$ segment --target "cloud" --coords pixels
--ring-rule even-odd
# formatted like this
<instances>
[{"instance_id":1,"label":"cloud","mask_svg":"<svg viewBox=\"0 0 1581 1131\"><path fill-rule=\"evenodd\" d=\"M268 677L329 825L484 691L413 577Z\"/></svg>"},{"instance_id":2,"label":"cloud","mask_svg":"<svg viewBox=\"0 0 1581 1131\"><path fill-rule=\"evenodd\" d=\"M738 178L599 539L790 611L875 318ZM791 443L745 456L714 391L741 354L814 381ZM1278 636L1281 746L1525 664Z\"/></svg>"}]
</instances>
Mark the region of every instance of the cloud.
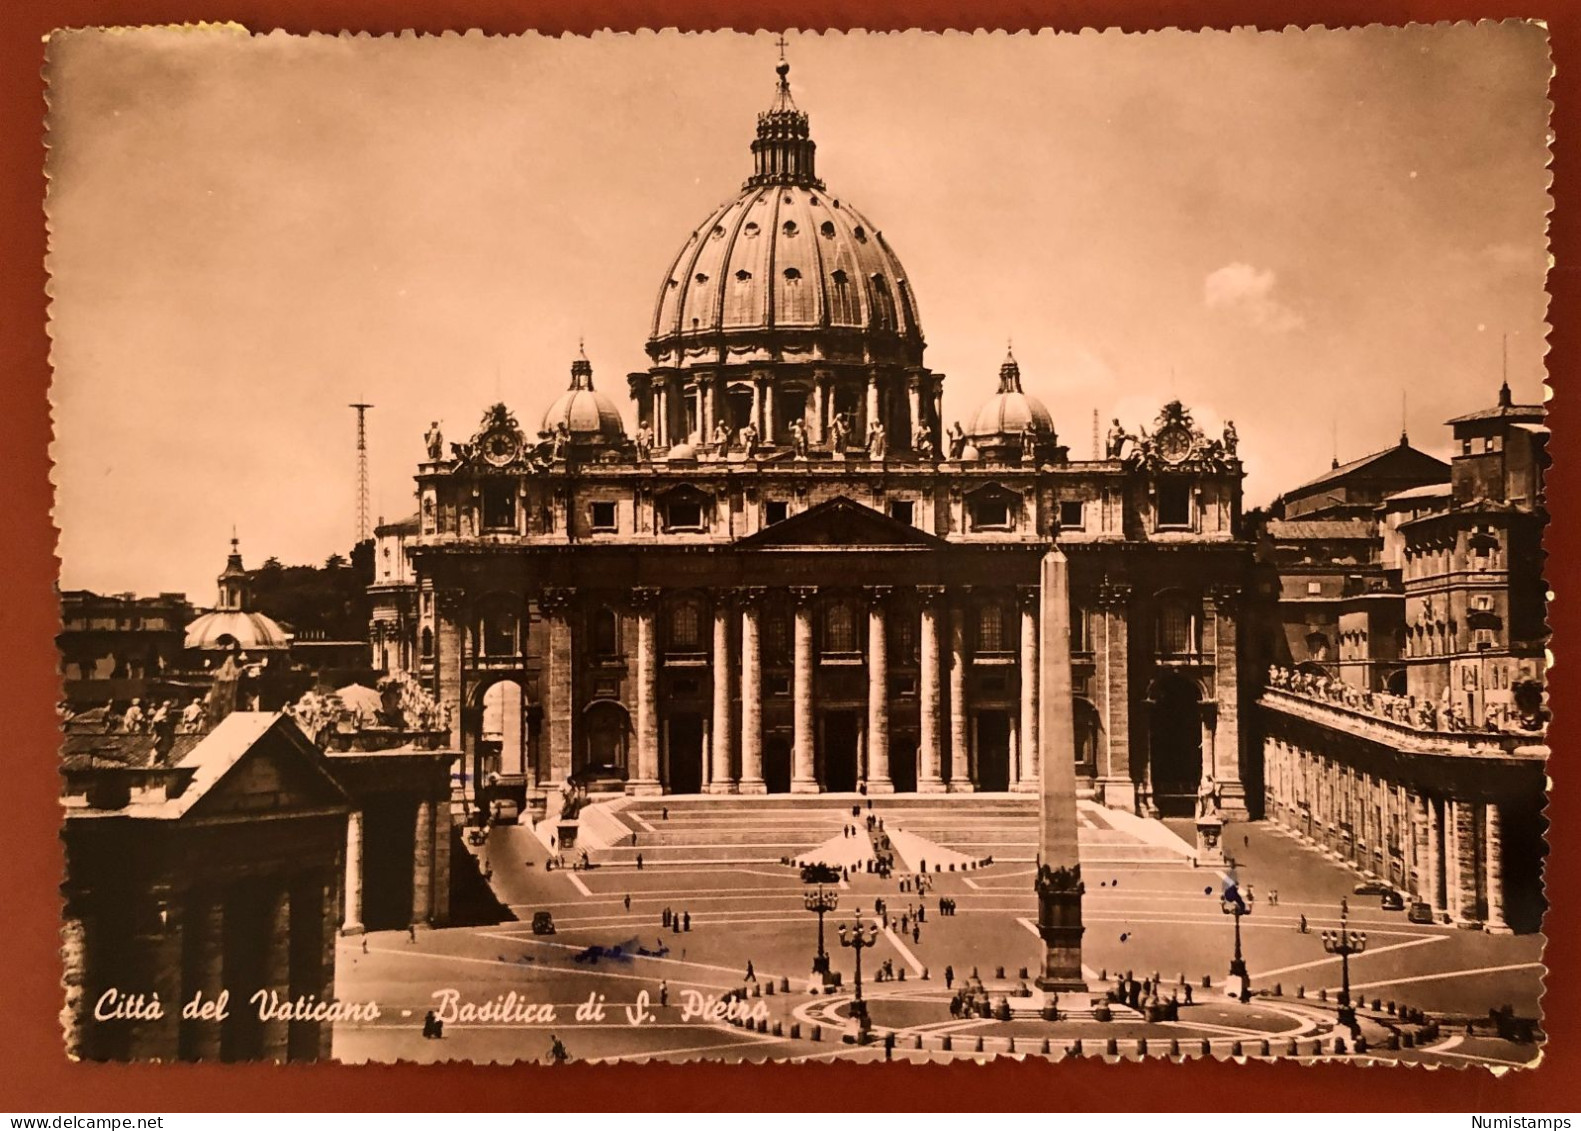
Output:
<instances>
[{"instance_id":1,"label":"cloud","mask_svg":"<svg viewBox=\"0 0 1581 1131\"><path fill-rule=\"evenodd\" d=\"M1306 322L1300 313L1273 296L1277 280L1273 269L1260 270L1250 264L1235 262L1217 269L1204 278L1204 303L1211 310L1222 310L1236 317L1248 325L1269 333L1282 333L1302 328Z\"/></svg>"}]
</instances>

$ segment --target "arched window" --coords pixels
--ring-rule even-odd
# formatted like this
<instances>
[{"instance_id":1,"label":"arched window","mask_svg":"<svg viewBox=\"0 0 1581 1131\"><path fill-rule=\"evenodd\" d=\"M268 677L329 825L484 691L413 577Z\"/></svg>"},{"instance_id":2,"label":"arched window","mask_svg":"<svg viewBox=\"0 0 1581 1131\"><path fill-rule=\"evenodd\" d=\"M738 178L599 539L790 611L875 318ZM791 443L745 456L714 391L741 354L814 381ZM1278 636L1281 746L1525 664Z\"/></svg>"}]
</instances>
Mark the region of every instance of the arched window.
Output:
<instances>
[{"instance_id":1,"label":"arched window","mask_svg":"<svg viewBox=\"0 0 1581 1131\"><path fill-rule=\"evenodd\" d=\"M1160 597L1157 626L1157 647L1159 655L1167 657L1193 656L1200 652L1200 630L1199 603L1182 593L1166 593Z\"/></svg>"},{"instance_id":2,"label":"arched window","mask_svg":"<svg viewBox=\"0 0 1581 1131\"><path fill-rule=\"evenodd\" d=\"M425 627L421 633L421 653L422 657L431 659L434 654L434 642L432 629Z\"/></svg>"},{"instance_id":3,"label":"arched window","mask_svg":"<svg viewBox=\"0 0 1581 1131\"><path fill-rule=\"evenodd\" d=\"M1323 633L1311 633L1306 638L1306 645L1309 659L1316 662L1326 662L1329 658L1330 641Z\"/></svg>"},{"instance_id":4,"label":"arched window","mask_svg":"<svg viewBox=\"0 0 1581 1131\"><path fill-rule=\"evenodd\" d=\"M670 651L688 653L702 651L702 619L699 603L692 599L682 599L671 607L669 621Z\"/></svg>"},{"instance_id":5,"label":"arched window","mask_svg":"<svg viewBox=\"0 0 1581 1131\"><path fill-rule=\"evenodd\" d=\"M830 276L832 285L829 296L831 321L838 324L854 324L860 322L860 314L855 290L851 285L848 273L841 269L835 269Z\"/></svg>"},{"instance_id":6,"label":"arched window","mask_svg":"<svg viewBox=\"0 0 1581 1131\"><path fill-rule=\"evenodd\" d=\"M824 620L824 651L830 653L853 653L860 650L855 613L851 602L847 600L835 600L826 605Z\"/></svg>"},{"instance_id":7,"label":"arched window","mask_svg":"<svg viewBox=\"0 0 1581 1131\"><path fill-rule=\"evenodd\" d=\"M783 273L783 283L780 289L781 307L780 315L786 321L806 321L810 316L810 297L808 289L803 286L803 278L801 273L796 267L789 267Z\"/></svg>"},{"instance_id":8,"label":"arched window","mask_svg":"<svg viewBox=\"0 0 1581 1131\"><path fill-rule=\"evenodd\" d=\"M894 329L896 320L894 300L887 281L881 274L874 274L871 278L873 301L873 323L876 329Z\"/></svg>"}]
</instances>

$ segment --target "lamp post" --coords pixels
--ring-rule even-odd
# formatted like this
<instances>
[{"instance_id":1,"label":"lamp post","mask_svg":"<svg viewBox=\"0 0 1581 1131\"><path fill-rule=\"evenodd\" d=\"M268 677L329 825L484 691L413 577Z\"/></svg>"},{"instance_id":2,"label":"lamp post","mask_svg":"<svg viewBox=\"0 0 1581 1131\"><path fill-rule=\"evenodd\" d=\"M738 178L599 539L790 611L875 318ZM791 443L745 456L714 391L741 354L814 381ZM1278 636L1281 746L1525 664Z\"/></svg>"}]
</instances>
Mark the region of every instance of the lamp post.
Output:
<instances>
[{"instance_id":1,"label":"lamp post","mask_svg":"<svg viewBox=\"0 0 1581 1131\"><path fill-rule=\"evenodd\" d=\"M1339 955L1342 963L1342 979L1341 1002L1337 1017L1338 1023L1347 1027L1354 1033L1359 1028L1351 998L1348 962L1351 955L1364 953L1367 943L1366 933L1350 931L1348 927L1348 899L1341 898L1341 921L1339 930L1324 930L1321 937L1326 953Z\"/></svg>"},{"instance_id":2,"label":"lamp post","mask_svg":"<svg viewBox=\"0 0 1581 1131\"><path fill-rule=\"evenodd\" d=\"M866 1003L862 997L861 956L862 950L875 946L878 932L877 925L862 926L859 910L853 923L839 925L838 930L841 945L855 950L854 998L851 1009L853 1018L857 1021L859 1035L865 1037L870 1027Z\"/></svg>"},{"instance_id":3,"label":"lamp post","mask_svg":"<svg viewBox=\"0 0 1581 1131\"><path fill-rule=\"evenodd\" d=\"M1251 908L1239 895L1238 887L1227 889L1221 900L1221 912L1233 916L1234 928L1234 954L1229 969L1230 978L1240 978L1241 987L1239 997L1242 1002L1248 1001L1250 996L1249 975L1243 955L1240 921L1243 916L1251 914Z\"/></svg>"},{"instance_id":4,"label":"lamp post","mask_svg":"<svg viewBox=\"0 0 1581 1131\"><path fill-rule=\"evenodd\" d=\"M818 918L818 942L816 955L812 967L813 972L820 975L827 975L830 970L830 960L825 948L824 919L826 914L835 910L838 905L838 895L834 892L827 891L820 885L816 892L809 892L804 895L804 904L807 910L816 914Z\"/></svg>"}]
</instances>

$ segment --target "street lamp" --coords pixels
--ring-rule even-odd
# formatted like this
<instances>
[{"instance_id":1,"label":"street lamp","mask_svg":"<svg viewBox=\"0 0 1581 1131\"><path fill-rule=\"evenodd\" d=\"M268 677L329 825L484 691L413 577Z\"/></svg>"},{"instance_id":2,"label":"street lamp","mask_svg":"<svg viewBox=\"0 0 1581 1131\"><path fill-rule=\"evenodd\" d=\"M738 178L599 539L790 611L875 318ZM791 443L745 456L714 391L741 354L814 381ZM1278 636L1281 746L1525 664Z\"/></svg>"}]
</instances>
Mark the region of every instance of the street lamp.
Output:
<instances>
[{"instance_id":1,"label":"street lamp","mask_svg":"<svg viewBox=\"0 0 1581 1131\"><path fill-rule=\"evenodd\" d=\"M1339 931L1323 930L1321 937L1326 953L1340 955L1342 963L1342 979L1341 1002L1337 1017L1338 1023L1347 1027L1354 1033L1359 1028L1351 998L1348 962L1351 955L1359 955L1365 951L1367 943L1366 932L1348 931L1348 899L1341 898L1341 921Z\"/></svg>"},{"instance_id":2,"label":"street lamp","mask_svg":"<svg viewBox=\"0 0 1581 1131\"><path fill-rule=\"evenodd\" d=\"M824 916L838 907L838 895L834 892L827 891L820 885L817 891L804 894L804 904L807 910L815 913L818 918L818 939L817 952L812 967L814 974L827 975L830 970L830 959L825 949Z\"/></svg>"},{"instance_id":3,"label":"street lamp","mask_svg":"<svg viewBox=\"0 0 1581 1131\"><path fill-rule=\"evenodd\" d=\"M1239 896L1238 885L1227 888L1221 899L1221 909L1223 913L1233 916L1234 928L1234 955L1229 968L1230 978L1239 978L1241 983L1239 998L1242 1002L1248 1001L1250 996L1248 971L1243 956L1240 920L1244 916L1252 913L1252 908Z\"/></svg>"},{"instance_id":4,"label":"street lamp","mask_svg":"<svg viewBox=\"0 0 1581 1131\"><path fill-rule=\"evenodd\" d=\"M861 963L861 951L876 945L878 930L877 925L862 926L858 909L855 921L851 925L841 924L838 929L841 946L855 949L854 999L852 1005L852 1015L857 1021L859 1034L864 1036L870 1028L867 1006L862 996Z\"/></svg>"}]
</instances>

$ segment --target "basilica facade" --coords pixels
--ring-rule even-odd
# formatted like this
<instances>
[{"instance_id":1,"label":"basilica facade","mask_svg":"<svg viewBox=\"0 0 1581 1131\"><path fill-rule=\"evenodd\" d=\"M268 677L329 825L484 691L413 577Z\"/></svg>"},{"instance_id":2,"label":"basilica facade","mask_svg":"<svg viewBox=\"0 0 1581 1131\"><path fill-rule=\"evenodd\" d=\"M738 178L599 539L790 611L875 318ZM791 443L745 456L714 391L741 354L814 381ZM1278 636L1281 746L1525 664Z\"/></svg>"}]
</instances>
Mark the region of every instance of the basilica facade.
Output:
<instances>
[{"instance_id":1,"label":"basilica facade","mask_svg":"<svg viewBox=\"0 0 1581 1131\"><path fill-rule=\"evenodd\" d=\"M1035 791L1043 756L1074 758L1080 791L1116 808L1186 814L1210 777L1227 815L1244 815L1249 666L1240 661L1252 548L1241 536L1241 470L1233 427L1210 439L1176 401L1133 434L1116 422L1092 459L1074 458L1010 355L984 384L982 407L963 424L943 418L943 375L924 366L925 342L913 283L881 229L817 177L807 115L794 105L783 62L772 107L760 115L746 184L687 235L660 277L644 371L626 377L637 425L631 433L584 355L574 359L566 392L527 423L503 403L486 409L475 435L447 444L435 426L417 474L418 515L379 529L372 629L375 662L417 675L452 714L476 795L514 791L531 805L570 781L636 793ZM1039 561L1054 543L1069 558L1074 750L1045 751L1039 739ZM502 686L514 718L499 718Z\"/></svg>"}]
</instances>

